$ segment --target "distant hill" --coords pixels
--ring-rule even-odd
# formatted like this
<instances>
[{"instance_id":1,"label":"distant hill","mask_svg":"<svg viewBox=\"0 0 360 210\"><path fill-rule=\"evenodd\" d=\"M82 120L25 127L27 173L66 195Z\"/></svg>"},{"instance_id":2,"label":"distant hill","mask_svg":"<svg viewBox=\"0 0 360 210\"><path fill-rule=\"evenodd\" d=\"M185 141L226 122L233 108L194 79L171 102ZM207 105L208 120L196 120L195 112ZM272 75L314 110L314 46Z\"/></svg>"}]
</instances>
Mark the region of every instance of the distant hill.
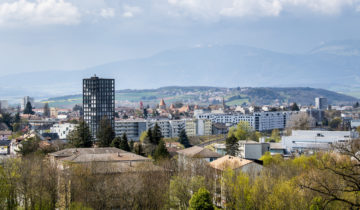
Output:
<instances>
[{"instance_id":1,"label":"distant hill","mask_svg":"<svg viewBox=\"0 0 360 210\"><path fill-rule=\"evenodd\" d=\"M180 102L186 104L198 104L202 105L209 104L221 104L223 96L227 105L237 105L248 104L265 105L289 103L295 102L299 104L306 105L314 104L314 99L319 96L328 98L329 103L336 105L344 104L345 105L353 105L358 99L353 97L322 89L309 88L305 87L287 88L252 88L248 87L242 88L228 88L214 87L192 86L187 87L173 86L155 89L133 90L129 89L116 91L116 97L117 105L128 106L138 106L140 101L152 106L158 103L163 97L168 105L172 103ZM46 100L52 106L72 107L76 104L82 103L82 95L72 95L70 96L66 96L51 98Z\"/></svg>"},{"instance_id":2,"label":"distant hill","mask_svg":"<svg viewBox=\"0 0 360 210\"><path fill-rule=\"evenodd\" d=\"M4 98L18 96L31 95L39 98L72 94L81 92L82 79L90 77L95 74L101 77L116 78L116 89L147 89L174 85L179 86L189 86L194 85L198 86L245 87L311 87L327 89L344 92L360 91L360 42L350 40L325 43L304 54L291 54L281 53L245 46L233 45L177 49L165 51L149 57L114 62L86 69L73 71L58 71L40 72L16 74L0 77L0 97Z\"/></svg>"}]
</instances>

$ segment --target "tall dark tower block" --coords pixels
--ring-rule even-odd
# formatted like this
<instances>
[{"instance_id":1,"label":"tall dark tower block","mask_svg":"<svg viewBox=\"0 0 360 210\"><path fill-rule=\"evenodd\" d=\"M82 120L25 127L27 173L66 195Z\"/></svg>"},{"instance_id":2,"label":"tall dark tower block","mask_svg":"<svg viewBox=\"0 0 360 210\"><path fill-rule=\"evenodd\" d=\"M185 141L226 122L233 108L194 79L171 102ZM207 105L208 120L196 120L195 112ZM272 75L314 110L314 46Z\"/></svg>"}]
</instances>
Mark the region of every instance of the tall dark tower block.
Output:
<instances>
[{"instance_id":1,"label":"tall dark tower block","mask_svg":"<svg viewBox=\"0 0 360 210\"><path fill-rule=\"evenodd\" d=\"M100 78L96 76L96 75L88 79L83 79L83 108L84 112L83 119L89 126L93 136L96 140L96 136L99 126L100 122L104 117L108 118L111 122L113 129L114 127L115 100L115 79L106 79Z\"/></svg>"}]
</instances>

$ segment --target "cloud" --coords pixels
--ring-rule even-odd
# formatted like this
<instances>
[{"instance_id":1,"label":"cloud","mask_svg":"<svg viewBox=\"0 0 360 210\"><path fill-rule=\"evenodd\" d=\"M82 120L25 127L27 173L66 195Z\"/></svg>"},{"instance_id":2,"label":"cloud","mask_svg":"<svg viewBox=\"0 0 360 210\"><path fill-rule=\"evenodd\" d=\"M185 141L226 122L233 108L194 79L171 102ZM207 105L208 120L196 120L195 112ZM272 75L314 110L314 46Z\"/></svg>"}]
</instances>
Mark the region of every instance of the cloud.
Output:
<instances>
[{"instance_id":1,"label":"cloud","mask_svg":"<svg viewBox=\"0 0 360 210\"><path fill-rule=\"evenodd\" d=\"M356 9L356 5L359 5L360 1L358 0L281 0L283 5L286 7L293 7L307 9L311 11L316 13L332 15L341 13L345 7L352 7Z\"/></svg>"},{"instance_id":2,"label":"cloud","mask_svg":"<svg viewBox=\"0 0 360 210\"><path fill-rule=\"evenodd\" d=\"M123 12L123 17L127 18L131 18L138 14L142 12L142 9L140 7L125 5L123 6L124 14Z\"/></svg>"},{"instance_id":3,"label":"cloud","mask_svg":"<svg viewBox=\"0 0 360 210\"><path fill-rule=\"evenodd\" d=\"M0 4L0 25L16 25L21 24L42 25L59 24L64 25L68 25L79 24L81 16L77 8L72 4L63 0L37 0L33 2L25 0L21 0L8 3L4 3Z\"/></svg>"},{"instance_id":4,"label":"cloud","mask_svg":"<svg viewBox=\"0 0 360 210\"><path fill-rule=\"evenodd\" d=\"M335 15L341 13L346 8L351 8L356 11L360 5L360 0L168 0L169 5L171 5L173 9L177 9L177 12L172 12L177 15L179 11L184 15L189 15L202 18L238 17L255 17L278 16L284 11L292 14L303 11L309 11L316 14Z\"/></svg>"},{"instance_id":5,"label":"cloud","mask_svg":"<svg viewBox=\"0 0 360 210\"><path fill-rule=\"evenodd\" d=\"M112 8L103 8L105 9L101 9L100 16L102 16L104 18L111 18L115 17L115 10Z\"/></svg>"}]
</instances>

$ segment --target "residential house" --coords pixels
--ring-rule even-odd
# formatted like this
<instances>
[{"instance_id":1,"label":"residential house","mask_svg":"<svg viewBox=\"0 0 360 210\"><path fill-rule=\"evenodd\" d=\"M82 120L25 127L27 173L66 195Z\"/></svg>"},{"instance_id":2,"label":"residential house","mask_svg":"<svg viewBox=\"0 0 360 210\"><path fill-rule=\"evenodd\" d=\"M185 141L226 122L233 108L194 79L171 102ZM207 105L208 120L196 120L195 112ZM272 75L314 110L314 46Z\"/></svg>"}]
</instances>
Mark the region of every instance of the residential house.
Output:
<instances>
[{"instance_id":1,"label":"residential house","mask_svg":"<svg viewBox=\"0 0 360 210\"><path fill-rule=\"evenodd\" d=\"M211 168L215 169L215 201L218 206L220 206L224 207L224 205L226 198L225 191L225 187L222 183L222 181L224 174L228 170L233 170L236 174L241 173L245 173L252 177L260 175L260 173L263 167L259 162L254 161L232 156L226 155L214 161L209 164Z\"/></svg>"}]
</instances>

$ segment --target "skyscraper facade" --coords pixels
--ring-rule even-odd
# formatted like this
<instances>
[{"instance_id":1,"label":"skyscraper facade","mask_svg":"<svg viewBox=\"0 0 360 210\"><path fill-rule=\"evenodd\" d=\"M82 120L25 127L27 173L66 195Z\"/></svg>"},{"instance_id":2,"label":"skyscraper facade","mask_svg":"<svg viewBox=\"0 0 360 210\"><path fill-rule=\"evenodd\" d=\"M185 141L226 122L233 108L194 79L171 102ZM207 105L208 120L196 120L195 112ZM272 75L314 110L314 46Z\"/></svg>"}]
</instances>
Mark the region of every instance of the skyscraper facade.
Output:
<instances>
[{"instance_id":1,"label":"skyscraper facade","mask_svg":"<svg viewBox=\"0 0 360 210\"><path fill-rule=\"evenodd\" d=\"M96 140L96 135L98 131L101 119L105 118L109 119L113 128L114 128L115 99L115 79L107 79L99 78L96 75L88 79L83 79L83 107L84 113L83 118L85 122L89 125L91 132Z\"/></svg>"},{"instance_id":2,"label":"skyscraper facade","mask_svg":"<svg viewBox=\"0 0 360 210\"><path fill-rule=\"evenodd\" d=\"M322 110L326 110L328 108L328 104L327 99L328 98L319 97L315 98L315 107L318 109Z\"/></svg>"}]
</instances>

